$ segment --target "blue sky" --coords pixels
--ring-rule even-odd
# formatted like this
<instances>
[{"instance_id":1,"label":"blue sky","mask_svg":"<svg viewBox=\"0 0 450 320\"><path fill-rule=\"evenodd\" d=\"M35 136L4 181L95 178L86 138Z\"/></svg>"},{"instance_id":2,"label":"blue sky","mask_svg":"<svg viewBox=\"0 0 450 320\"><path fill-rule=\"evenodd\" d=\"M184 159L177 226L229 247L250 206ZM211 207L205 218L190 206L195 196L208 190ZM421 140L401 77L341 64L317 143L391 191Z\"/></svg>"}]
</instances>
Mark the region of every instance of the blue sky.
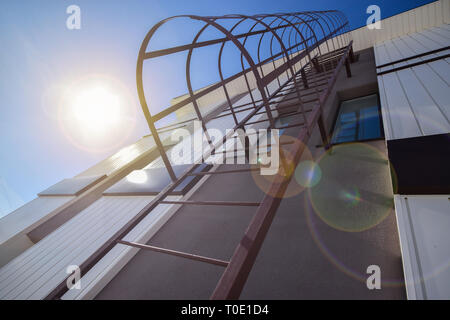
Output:
<instances>
[{"instance_id":1,"label":"blue sky","mask_svg":"<svg viewBox=\"0 0 450 320\"><path fill-rule=\"evenodd\" d=\"M0 192L11 192L25 202L31 200L39 192L62 179L75 175L126 145L133 142L149 132L138 104L135 81L136 60L141 42L148 31L156 22L167 17L180 14L217 15L236 13L248 14L335 9L343 11L349 19L351 30L364 25L367 18L366 9L371 3L380 6L382 18L390 16L433 1L391 0L376 1L372 0L334 1L328 0L303 1L299 0L241 0L211 1L199 0L183 1L166 0L162 1L140 0L72 0L68 1L44 0L23 0L17 1L5 0L1 2L0 19L0 41L2 48L0 55L1 76L0 81L0 177L4 186ZM127 103L135 112L135 123L120 142L109 149L98 152L81 149L70 141L62 132L54 111L55 98L62 85L90 77L93 73L119 80L129 93ZM68 30L66 26L66 7L76 3L81 9L81 30Z\"/></svg>"}]
</instances>

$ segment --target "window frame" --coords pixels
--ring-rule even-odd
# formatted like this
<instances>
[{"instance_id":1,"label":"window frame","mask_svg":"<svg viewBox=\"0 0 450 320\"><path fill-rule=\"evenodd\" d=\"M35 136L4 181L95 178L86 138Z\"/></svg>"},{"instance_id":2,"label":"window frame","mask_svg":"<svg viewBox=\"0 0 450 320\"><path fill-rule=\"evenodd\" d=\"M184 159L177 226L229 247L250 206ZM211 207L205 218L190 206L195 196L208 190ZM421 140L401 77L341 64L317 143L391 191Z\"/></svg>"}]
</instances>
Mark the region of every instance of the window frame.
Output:
<instances>
[{"instance_id":1,"label":"window frame","mask_svg":"<svg viewBox=\"0 0 450 320\"><path fill-rule=\"evenodd\" d=\"M337 109L335 113L332 125L329 130L329 137L330 145L332 146L344 144L358 143L374 141L381 140L385 140L385 136L382 116L381 103L379 92L378 92L363 95L348 99L343 100L339 100ZM333 143L332 140L333 134L335 130L338 118L341 108L343 102L354 100L367 97L372 95L376 95L377 99L377 104L379 117L380 133L380 137L367 139L349 141L341 142L337 142ZM356 125L359 129L359 116Z\"/></svg>"}]
</instances>

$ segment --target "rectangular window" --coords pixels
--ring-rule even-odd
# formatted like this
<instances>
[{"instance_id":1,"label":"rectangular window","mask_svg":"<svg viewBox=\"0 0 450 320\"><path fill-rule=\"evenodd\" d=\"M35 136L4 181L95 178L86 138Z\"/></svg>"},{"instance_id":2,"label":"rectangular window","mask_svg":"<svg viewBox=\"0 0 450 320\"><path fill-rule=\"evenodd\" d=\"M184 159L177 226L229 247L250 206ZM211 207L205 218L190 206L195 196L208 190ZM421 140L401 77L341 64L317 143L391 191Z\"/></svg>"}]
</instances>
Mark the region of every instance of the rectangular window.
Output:
<instances>
[{"instance_id":1,"label":"rectangular window","mask_svg":"<svg viewBox=\"0 0 450 320\"><path fill-rule=\"evenodd\" d=\"M341 102L331 141L334 144L349 142L370 140L382 138L383 137L380 114L380 109L377 94L371 95Z\"/></svg>"}]
</instances>

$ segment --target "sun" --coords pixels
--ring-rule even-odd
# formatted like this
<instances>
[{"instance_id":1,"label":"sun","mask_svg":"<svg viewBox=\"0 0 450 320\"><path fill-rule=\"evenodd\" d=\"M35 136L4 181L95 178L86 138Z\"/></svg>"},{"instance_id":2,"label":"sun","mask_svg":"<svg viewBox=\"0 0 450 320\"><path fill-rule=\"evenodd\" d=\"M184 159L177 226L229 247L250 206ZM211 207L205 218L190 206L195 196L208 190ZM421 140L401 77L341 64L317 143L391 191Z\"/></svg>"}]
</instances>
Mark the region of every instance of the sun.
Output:
<instances>
[{"instance_id":1,"label":"sun","mask_svg":"<svg viewBox=\"0 0 450 320\"><path fill-rule=\"evenodd\" d=\"M74 98L71 106L71 110L74 115L74 119L78 122L79 126L94 133L102 133L115 127L120 120L121 106L119 96L104 86L98 85L91 88L87 88L78 93Z\"/></svg>"},{"instance_id":2,"label":"sun","mask_svg":"<svg viewBox=\"0 0 450 320\"><path fill-rule=\"evenodd\" d=\"M113 150L120 146L126 139L134 128L136 115L136 105L135 101L125 86L118 81L108 77L95 75L83 78L67 86L61 93L62 95L58 113L58 119L60 127L66 137L71 143L84 150L91 152L103 152Z\"/></svg>"}]
</instances>

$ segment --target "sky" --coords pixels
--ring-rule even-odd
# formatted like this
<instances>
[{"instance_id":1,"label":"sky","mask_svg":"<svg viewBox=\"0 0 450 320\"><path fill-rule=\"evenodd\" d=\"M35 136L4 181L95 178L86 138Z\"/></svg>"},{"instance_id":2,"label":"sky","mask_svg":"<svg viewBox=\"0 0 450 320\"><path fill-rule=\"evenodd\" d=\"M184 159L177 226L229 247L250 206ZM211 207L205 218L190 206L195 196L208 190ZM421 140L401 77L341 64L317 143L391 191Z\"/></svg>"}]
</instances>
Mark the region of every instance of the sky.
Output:
<instances>
[{"instance_id":1,"label":"sky","mask_svg":"<svg viewBox=\"0 0 450 320\"><path fill-rule=\"evenodd\" d=\"M136 61L140 45L149 29L157 22L170 16L185 14L203 15L248 14L337 9L345 13L352 29L365 25L368 15L365 8L375 3L381 8L381 17L385 18L430 2L425 0L356 0L348 1L316 0L312 1L292 0L228 0L224 1L202 0L179 1L171 0L158 1L152 0L38 0L2 0L0 14L0 41L1 45L0 56L0 182L0 217L21 204L35 198L37 193L65 178L72 177L129 144L150 133L138 102L136 90ZM74 91L87 90L85 86L103 81L108 84L110 91L117 92L124 112L120 129L108 133L107 141L103 148L95 148L93 135L80 135L67 121L74 118L65 111L67 98ZM81 8L81 30L69 30L66 26L67 14L65 9L73 3ZM159 46L165 46L189 32L188 28L172 29L164 36L159 38ZM160 78L152 74L150 81L157 85ZM165 79L164 69L159 67L160 77ZM197 76L198 86L203 85L201 76ZM180 70L179 80L184 76L184 69ZM184 93L174 91L173 96Z\"/></svg>"}]
</instances>

